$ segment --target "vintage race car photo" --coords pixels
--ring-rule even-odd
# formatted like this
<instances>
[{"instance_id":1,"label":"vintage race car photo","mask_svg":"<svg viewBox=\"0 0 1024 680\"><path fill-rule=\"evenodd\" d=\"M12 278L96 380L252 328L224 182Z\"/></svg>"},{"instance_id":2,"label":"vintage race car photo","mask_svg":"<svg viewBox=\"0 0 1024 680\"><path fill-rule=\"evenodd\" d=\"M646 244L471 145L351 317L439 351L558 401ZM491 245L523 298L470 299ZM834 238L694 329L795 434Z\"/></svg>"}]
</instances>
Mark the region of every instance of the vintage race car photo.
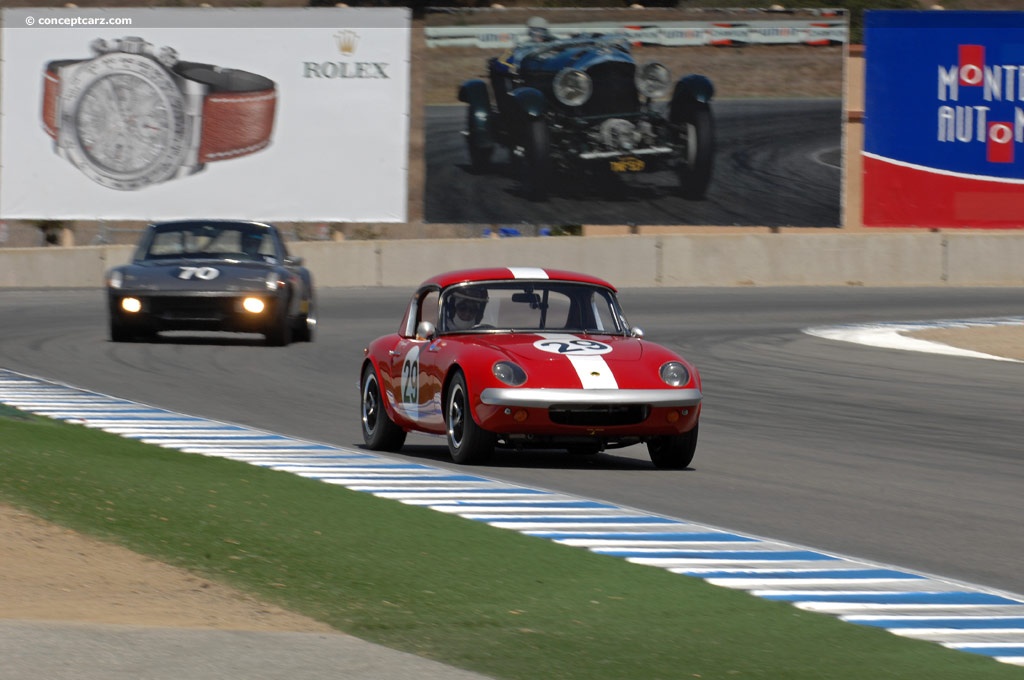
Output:
<instances>
[{"instance_id":1,"label":"vintage race car photo","mask_svg":"<svg viewBox=\"0 0 1024 680\"><path fill-rule=\"evenodd\" d=\"M143 233L131 263L111 269L106 277L111 342L122 342L154 337L159 331L220 331L264 334L267 345L283 346L293 341L312 341L317 322L312 274L302 265L302 259L290 255L277 227L259 222L224 220L185 220L151 223Z\"/></svg>"},{"instance_id":2,"label":"vintage race car photo","mask_svg":"<svg viewBox=\"0 0 1024 680\"><path fill-rule=\"evenodd\" d=\"M625 35L588 33L555 39L542 19L535 16L529 30L530 39L501 56L488 59L486 77L467 80L459 87L458 99L468 105L465 134L472 170L485 173L498 146L508 149L526 195L535 200L547 199L552 179L559 175L576 178L597 173L615 175L664 170L674 171L678 176L680 194L687 198L703 198L710 183L715 141L710 103L715 90L709 78L689 73L674 82L669 67L654 61L637 64L630 40ZM661 100L672 94L666 106Z\"/></svg>"},{"instance_id":3,"label":"vintage race car photo","mask_svg":"<svg viewBox=\"0 0 1024 680\"><path fill-rule=\"evenodd\" d=\"M368 449L399 451L410 431L446 436L451 458L458 463L484 462L496 447L562 449L583 455L645 442L652 462L659 468L676 469L688 467L695 453L702 396L701 380L696 367L673 351L643 339L643 331L628 324L611 283L585 274L534 268L493 268L450 272L428 279L415 291L396 333L375 339L366 349L360 377L362 433Z\"/></svg>"}]
</instances>

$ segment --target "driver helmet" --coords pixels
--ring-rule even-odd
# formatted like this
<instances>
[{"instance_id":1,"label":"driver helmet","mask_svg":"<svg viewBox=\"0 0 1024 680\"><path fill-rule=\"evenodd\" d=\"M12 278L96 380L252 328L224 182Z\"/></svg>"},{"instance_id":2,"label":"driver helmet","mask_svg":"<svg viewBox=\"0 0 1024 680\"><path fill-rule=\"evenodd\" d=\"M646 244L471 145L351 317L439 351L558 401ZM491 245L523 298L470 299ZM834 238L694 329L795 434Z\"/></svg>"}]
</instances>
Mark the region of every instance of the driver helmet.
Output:
<instances>
[{"instance_id":1,"label":"driver helmet","mask_svg":"<svg viewBox=\"0 0 1024 680\"><path fill-rule=\"evenodd\" d=\"M483 288L462 286L454 290L448 295L446 305L446 313L448 320L448 328L454 330L468 330L481 322L488 299L487 291Z\"/></svg>"},{"instance_id":2,"label":"driver helmet","mask_svg":"<svg viewBox=\"0 0 1024 680\"><path fill-rule=\"evenodd\" d=\"M548 21L542 17L536 16L532 16L526 23L528 39L531 42L545 42L551 39Z\"/></svg>"},{"instance_id":3,"label":"driver helmet","mask_svg":"<svg viewBox=\"0 0 1024 680\"><path fill-rule=\"evenodd\" d=\"M256 232L242 232L241 239L242 251L251 258L257 258L263 242L263 235Z\"/></svg>"}]
</instances>

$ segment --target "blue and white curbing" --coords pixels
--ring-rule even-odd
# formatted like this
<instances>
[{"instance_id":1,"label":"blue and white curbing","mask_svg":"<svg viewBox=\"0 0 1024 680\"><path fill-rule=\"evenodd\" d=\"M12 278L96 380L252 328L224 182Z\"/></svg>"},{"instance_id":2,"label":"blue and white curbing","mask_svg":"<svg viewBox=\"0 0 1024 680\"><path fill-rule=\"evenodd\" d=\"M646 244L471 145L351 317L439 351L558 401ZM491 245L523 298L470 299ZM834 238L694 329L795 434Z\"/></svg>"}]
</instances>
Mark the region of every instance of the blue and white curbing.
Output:
<instances>
[{"instance_id":1,"label":"blue and white curbing","mask_svg":"<svg viewBox=\"0 0 1024 680\"><path fill-rule=\"evenodd\" d=\"M466 474L220 422L188 416L0 369L0 403L34 414L75 423L183 452L233 459L460 516L472 520L701 579L718 586L744 590L764 599L786 601L801 609L834 615L848 622L883 628L897 635L934 642L952 648L993 658L1001 662L1024 666L1024 597L859 560L556 492L518 486L472 474Z\"/></svg>"}]
</instances>

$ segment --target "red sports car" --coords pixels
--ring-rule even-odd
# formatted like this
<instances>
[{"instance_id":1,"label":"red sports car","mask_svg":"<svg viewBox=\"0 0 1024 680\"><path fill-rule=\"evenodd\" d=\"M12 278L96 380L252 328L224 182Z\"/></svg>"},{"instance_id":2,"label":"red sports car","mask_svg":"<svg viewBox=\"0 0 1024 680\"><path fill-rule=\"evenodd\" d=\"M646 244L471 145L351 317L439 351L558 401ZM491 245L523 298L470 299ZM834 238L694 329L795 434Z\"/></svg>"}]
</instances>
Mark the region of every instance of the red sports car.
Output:
<instances>
[{"instance_id":1,"label":"red sports car","mask_svg":"<svg viewBox=\"0 0 1024 680\"><path fill-rule=\"evenodd\" d=\"M497 445L513 448L563 448L575 453L590 453L645 442L655 467L677 469L689 466L696 448L702 392L698 370L680 355L642 338L642 331L627 324L611 283L589 275L540 268L491 268L449 272L426 280L414 293L397 333L377 338L365 349L360 381L362 431L366 445L373 450L399 451L409 430L446 436L452 460L459 463L483 462Z\"/></svg>"}]
</instances>

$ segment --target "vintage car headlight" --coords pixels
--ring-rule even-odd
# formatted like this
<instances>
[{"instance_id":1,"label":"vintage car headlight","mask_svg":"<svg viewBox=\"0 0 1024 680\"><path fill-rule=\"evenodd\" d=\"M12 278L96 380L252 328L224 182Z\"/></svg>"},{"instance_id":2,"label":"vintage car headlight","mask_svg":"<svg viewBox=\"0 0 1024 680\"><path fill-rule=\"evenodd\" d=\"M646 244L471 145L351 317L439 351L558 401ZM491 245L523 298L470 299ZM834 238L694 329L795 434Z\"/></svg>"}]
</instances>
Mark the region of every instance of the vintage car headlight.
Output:
<instances>
[{"instance_id":1,"label":"vintage car headlight","mask_svg":"<svg viewBox=\"0 0 1024 680\"><path fill-rule=\"evenodd\" d=\"M259 314L263 312L265 308L265 304L262 299L254 297L247 297L242 302L242 308L246 311L253 314Z\"/></svg>"},{"instance_id":2,"label":"vintage car headlight","mask_svg":"<svg viewBox=\"0 0 1024 680\"><path fill-rule=\"evenodd\" d=\"M120 305L123 311L134 314L140 312L142 308L141 300L133 297L122 298Z\"/></svg>"},{"instance_id":3,"label":"vintage car headlight","mask_svg":"<svg viewBox=\"0 0 1024 680\"><path fill-rule=\"evenodd\" d=\"M506 384L512 386L518 386L524 384L527 378L525 371L516 364L506 361L499 361L494 364L492 368L492 372L497 379Z\"/></svg>"},{"instance_id":4,"label":"vintage car headlight","mask_svg":"<svg viewBox=\"0 0 1024 680\"><path fill-rule=\"evenodd\" d=\"M654 99L663 97L668 93L671 83L671 72L667 67L658 62L646 62L637 69L635 80L638 91L644 96Z\"/></svg>"},{"instance_id":5,"label":"vintage car headlight","mask_svg":"<svg viewBox=\"0 0 1024 680\"><path fill-rule=\"evenodd\" d=\"M667 384L674 387L678 387L684 385L689 382L690 376L689 372L685 366L681 363L676 361L671 361L662 365L659 370L661 379Z\"/></svg>"},{"instance_id":6,"label":"vintage car headlight","mask_svg":"<svg viewBox=\"0 0 1024 680\"><path fill-rule=\"evenodd\" d=\"M555 96L562 104L573 107L582 105L590 99L593 89L593 84L589 75L583 71L576 69L564 69L555 76L553 83L553 92Z\"/></svg>"},{"instance_id":7,"label":"vintage car headlight","mask_svg":"<svg viewBox=\"0 0 1024 680\"><path fill-rule=\"evenodd\" d=\"M283 286L285 284L280 279L279 275L275 272L271 272L267 274L265 281L265 285L268 290L275 290L279 287Z\"/></svg>"},{"instance_id":8,"label":"vintage car headlight","mask_svg":"<svg viewBox=\"0 0 1024 680\"><path fill-rule=\"evenodd\" d=\"M107 281L108 287L114 289L118 289L122 288L124 281L124 277L122 271L116 270L111 272Z\"/></svg>"}]
</instances>

